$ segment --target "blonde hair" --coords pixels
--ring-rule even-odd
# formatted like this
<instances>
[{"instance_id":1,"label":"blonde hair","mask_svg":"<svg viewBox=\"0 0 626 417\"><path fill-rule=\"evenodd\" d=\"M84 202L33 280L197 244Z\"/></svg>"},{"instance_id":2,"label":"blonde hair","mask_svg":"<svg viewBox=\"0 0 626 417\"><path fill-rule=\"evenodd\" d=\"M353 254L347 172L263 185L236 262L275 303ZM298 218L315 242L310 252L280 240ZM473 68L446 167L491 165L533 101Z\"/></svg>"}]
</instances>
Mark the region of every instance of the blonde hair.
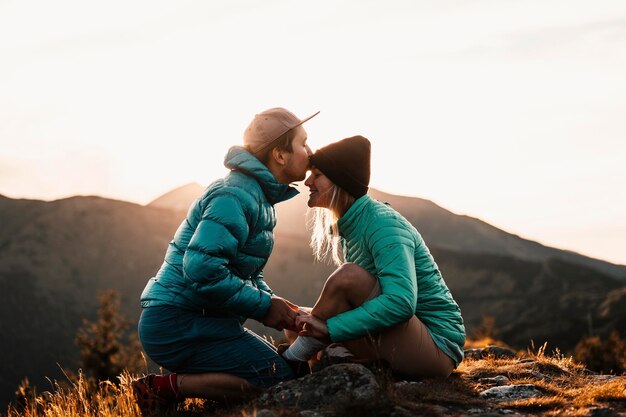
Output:
<instances>
[{"instance_id":1,"label":"blonde hair","mask_svg":"<svg viewBox=\"0 0 626 417\"><path fill-rule=\"evenodd\" d=\"M309 217L308 225L311 230L311 236L310 245L313 250L314 257L318 261L326 261L329 256L334 264L338 266L344 264L343 254L340 254L340 238L337 223L340 217L355 200L349 193L335 184L330 192L332 192L329 207L325 208L316 207L310 210L307 214Z\"/></svg>"}]
</instances>

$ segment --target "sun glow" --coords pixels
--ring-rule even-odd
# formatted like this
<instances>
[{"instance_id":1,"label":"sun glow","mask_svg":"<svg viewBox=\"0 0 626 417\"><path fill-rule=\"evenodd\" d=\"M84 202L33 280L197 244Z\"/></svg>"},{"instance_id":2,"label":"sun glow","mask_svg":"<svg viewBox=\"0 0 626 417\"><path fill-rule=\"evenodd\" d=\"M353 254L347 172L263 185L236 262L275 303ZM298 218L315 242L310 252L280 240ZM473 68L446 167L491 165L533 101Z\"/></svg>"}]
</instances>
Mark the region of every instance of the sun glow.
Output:
<instances>
[{"instance_id":1,"label":"sun glow","mask_svg":"<svg viewBox=\"0 0 626 417\"><path fill-rule=\"evenodd\" d=\"M502 228L542 242L625 264L626 239L625 134L622 97L626 96L626 31L620 19L626 18L626 4L617 0L591 5L583 1L477 2L341 2L322 1L311 4L273 0L260 5L251 1L215 2L110 2L98 5L65 0L51 4L39 1L2 3L0 12L0 192L9 196L50 199L79 194L93 194L145 203L176 186L190 182L208 183L227 172L221 163L229 146L241 143L242 131L254 113L278 104L302 116L321 109L321 114L307 125L310 146L316 148L343 137L361 134L371 139L373 146L372 185L385 191L431 199L450 210L475 216Z\"/></svg>"}]
</instances>

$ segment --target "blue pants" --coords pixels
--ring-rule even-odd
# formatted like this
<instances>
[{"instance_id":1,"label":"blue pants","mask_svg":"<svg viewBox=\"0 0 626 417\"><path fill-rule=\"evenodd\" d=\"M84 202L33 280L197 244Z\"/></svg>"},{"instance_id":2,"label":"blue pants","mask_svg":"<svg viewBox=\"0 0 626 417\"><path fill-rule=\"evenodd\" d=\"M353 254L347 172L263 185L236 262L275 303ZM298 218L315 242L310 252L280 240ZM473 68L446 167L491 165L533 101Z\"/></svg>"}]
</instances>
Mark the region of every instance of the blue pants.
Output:
<instances>
[{"instance_id":1,"label":"blue pants","mask_svg":"<svg viewBox=\"0 0 626 417\"><path fill-rule=\"evenodd\" d=\"M169 306L143 308L138 327L139 338L146 353L153 361L172 372L181 373L205 373L209 372L224 373L238 376L257 386L268 387L282 381L293 379L295 375L287 364L277 353L274 347L268 342L246 328L234 317L208 317L201 314Z\"/></svg>"}]
</instances>

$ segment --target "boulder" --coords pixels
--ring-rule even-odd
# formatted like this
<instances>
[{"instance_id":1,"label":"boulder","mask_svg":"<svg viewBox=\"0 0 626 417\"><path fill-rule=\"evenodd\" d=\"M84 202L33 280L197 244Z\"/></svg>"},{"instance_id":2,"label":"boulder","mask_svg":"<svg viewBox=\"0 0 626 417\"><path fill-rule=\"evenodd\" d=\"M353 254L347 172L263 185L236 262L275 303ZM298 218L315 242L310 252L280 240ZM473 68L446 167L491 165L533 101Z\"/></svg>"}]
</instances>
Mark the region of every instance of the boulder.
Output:
<instances>
[{"instance_id":1,"label":"boulder","mask_svg":"<svg viewBox=\"0 0 626 417\"><path fill-rule=\"evenodd\" d=\"M257 410L255 416L258 417L277 417L277 416L273 411L266 409Z\"/></svg>"},{"instance_id":2,"label":"boulder","mask_svg":"<svg viewBox=\"0 0 626 417\"><path fill-rule=\"evenodd\" d=\"M488 357L492 357L496 359L512 359L516 357L516 352L510 349L498 346L491 345L483 348L478 348L466 349L464 352L466 358L475 359L480 359Z\"/></svg>"},{"instance_id":3,"label":"boulder","mask_svg":"<svg viewBox=\"0 0 626 417\"><path fill-rule=\"evenodd\" d=\"M318 410L330 407L334 407L338 404L368 404L380 402L384 397L381 389L372 372L362 365L347 363L329 366L318 372L306 376L302 378L281 383L269 388L257 401L259 407L267 407L279 405L286 407L296 407L306 410Z\"/></svg>"},{"instance_id":4,"label":"boulder","mask_svg":"<svg viewBox=\"0 0 626 417\"><path fill-rule=\"evenodd\" d=\"M511 401L536 397L542 395L542 393L534 384L521 384L517 385L509 385L492 387L480 393L480 396L484 398L492 399L499 402L504 401Z\"/></svg>"},{"instance_id":5,"label":"boulder","mask_svg":"<svg viewBox=\"0 0 626 417\"><path fill-rule=\"evenodd\" d=\"M500 386L508 384L509 380L509 378L503 375L499 375L492 377L481 378L480 377L479 382L493 385Z\"/></svg>"}]
</instances>

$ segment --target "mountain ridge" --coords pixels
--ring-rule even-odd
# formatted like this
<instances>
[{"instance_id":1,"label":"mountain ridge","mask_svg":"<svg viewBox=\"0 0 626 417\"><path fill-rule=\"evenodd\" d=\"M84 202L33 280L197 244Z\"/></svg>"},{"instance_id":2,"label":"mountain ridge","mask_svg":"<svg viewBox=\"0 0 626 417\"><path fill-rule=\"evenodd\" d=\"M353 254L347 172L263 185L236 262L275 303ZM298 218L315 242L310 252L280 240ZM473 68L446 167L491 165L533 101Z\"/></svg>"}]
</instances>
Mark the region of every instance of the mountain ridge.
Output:
<instances>
[{"instance_id":1,"label":"mountain ridge","mask_svg":"<svg viewBox=\"0 0 626 417\"><path fill-rule=\"evenodd\" d=\"M418 197L396 195L370 188L369 194L377 200L390 202L392 208L402 213L418 230L429 244L456 251L469 251L477 253L503 254L531 260L540 261L555 257L595 268L620 280L626 282L626 265L620 265L578 253L574 251L552 247L503 230L481 219L467 215L459 215L429 200ZM297 196L276 206L277 218L276 235L287 233L301 236L308 239L309 235L304 218L306 211L306 194L302 192ZM204 187L196 183L189 183L163 194L145 206L151 207L174 208L187 207L204 191ZM290 227L281 227L288 223ZM301 219L298 225L298 215Z\"/></svg>"}]
</instances>

